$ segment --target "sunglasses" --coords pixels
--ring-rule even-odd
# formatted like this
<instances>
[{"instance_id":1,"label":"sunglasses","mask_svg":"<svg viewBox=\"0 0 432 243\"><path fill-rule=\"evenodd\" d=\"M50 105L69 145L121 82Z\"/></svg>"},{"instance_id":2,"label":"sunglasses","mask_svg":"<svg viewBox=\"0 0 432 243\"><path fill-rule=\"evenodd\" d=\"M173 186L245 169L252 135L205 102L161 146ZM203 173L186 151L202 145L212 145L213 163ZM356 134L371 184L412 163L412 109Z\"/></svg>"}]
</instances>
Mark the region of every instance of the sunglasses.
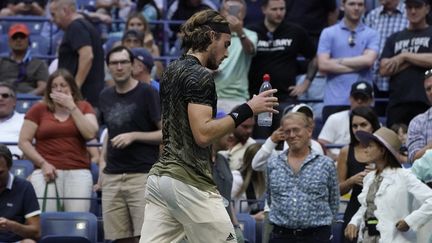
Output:
<instances>
[{"instance_id":1,"label":"sunglasses","mask_svg":"<svg viewBox=\"0 0 432 243\"><path fill-rule=\"evenodd\" d=\"M26 39L27 37L28 36L22 33L16 33L18 34L14 34L11 38L13 40L22 39Z\"/></svg>"},{"instance_id":2,"label":"sunglasses","mask_svg":"<svg viewBox=\"0 0 432 243\"><path fill-rule=\"evenodd\" d=\"M351 33L348 39L348 43L350 47L354 47L356 43L355 42L355 32L353 31L351 31Z\"/></svg>"},{"instance_id":3,"label":"sunglasses","mask_svg":"<svg viewBox=\"0 0 432 243\"><path fill-rule=\"evenodd\" d=\"M424 73L425 78L424 76L424 79L426 79L432 76L432 69L428 70Z\"/></svg>"},{"instance_id":4,"label":"sunglasses","mask_svg":"<svg viewBox=\"0 0 432 243\"><path fill-rule=\"evenodd\" d=\"M1 93L0 96L1 97L4 99L9 99L7 98L13 97L13 95L8 93Z\"/></svg>"}]
</instances>

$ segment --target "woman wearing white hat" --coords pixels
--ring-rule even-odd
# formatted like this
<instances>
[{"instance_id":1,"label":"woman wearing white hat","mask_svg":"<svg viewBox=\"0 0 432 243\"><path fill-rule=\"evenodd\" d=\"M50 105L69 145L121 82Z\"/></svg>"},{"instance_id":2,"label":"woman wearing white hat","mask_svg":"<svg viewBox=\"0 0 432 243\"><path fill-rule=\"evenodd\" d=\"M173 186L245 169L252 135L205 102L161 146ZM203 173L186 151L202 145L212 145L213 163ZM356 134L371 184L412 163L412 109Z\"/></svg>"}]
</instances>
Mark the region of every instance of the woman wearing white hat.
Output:
<instances>
[{"instance_id":1,"label":"woman wearing white hat","mask_svg":"<svg viewBox=\"0 0 432 243\"><path fill-rule=\"evenodd\" d=\"M400 146L400 142L396 133L384 127L379 129L373 134L362 131L357 132L356 135L363 144L368 145L365 152L368 162L375 162L376 166L376 171L370 173L364 178L362 191L358 198L361 206L357 212L352 218L345 230L345 236L350 239L354 239L358 234L358 242L369 243L381 242L385 243L390 242L394 243L411 242L416 242L416 231L432 218L432 190L415 177L410 170L403 169L398 160L398 150ZM411 209L413 197L423 204L416 210Z\"/></svg>"}]
</instances>

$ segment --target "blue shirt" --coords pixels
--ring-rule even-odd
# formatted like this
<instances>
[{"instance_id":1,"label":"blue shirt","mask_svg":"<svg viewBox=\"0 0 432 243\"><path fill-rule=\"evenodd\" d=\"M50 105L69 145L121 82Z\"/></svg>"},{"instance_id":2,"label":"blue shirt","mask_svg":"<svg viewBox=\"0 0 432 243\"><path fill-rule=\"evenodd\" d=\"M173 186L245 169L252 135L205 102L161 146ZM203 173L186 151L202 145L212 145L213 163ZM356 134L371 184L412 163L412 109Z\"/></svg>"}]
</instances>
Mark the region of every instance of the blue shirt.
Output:
<instances>
[{"instance_id":1,"label":"blue shirt","mask_svg":"<svg viewBox=\"0 0 432 243\"><path fill-rule=\"evenodd\" d=\"M401 1L398 5L396 9L392 12L385 11L383 6L380 6L374 9L366 16L365 20L365 24L373 29L377 30L380 36L379 50L382 51L384 47L386 39L392 34L396 32L400 31L408 27L409 22L406 16L405 4ZM390 90L389 89L388 77L381 77L379 74L379 61L376 61L373 68L374 80L379 90L386 91Z\"/></svg>"},{"instance_id":2,"label":"blue shirt","mask_svg":"<svg viewBox=\"0 0 432 243\"><path fill-rule=\"evenodd\" d=\"M376 31L360 22L352 33L343 20L338 23L323 30L320 37L317 54L329 54L332 59L339 58L361 56L365 50L372 50L379 54L379 33ZM372 73L371 68L365 68L356 72L339 74L331 73L327 73L327 83L324 94L324 105L350 105L349 98L351 85L357 81L363 80L372 82ZM349 46L348 40L350 36L354 36L354 46Z\"/></svg>"},{"instance_id":3,"label":"blue shirt","mask_svg":"<svg viewBox=\"0 0 432 243\"><path fill-rule=\"evenodd\" d=\"M30 182L20 178L16 177L9 173L8 183L5 190L0 193L0 216L15 221L19 223L24 224L26 219L32 217L39 215L41 213L34 189ZM11 232L5 231L0 230L0 242L15 242L23 239L22 237L15 234Z\"/></svg>"},{"instance_id":4,"label":"blue shirt","mask_svg":"<svg viewBox=\"0 0 432 243\"><path fill-rule=\"evenodd\" d=\"M337 213L339 205L339 189L335 166L333 161L326 156L320 155L313 151L307 156L301 167L299 172L295 175L287 162L287 150L284 153L270 157L267 165L269 198L270 206L270 222L279 226L295 229L302 229L322 226L331 225L334 218Z\"/></svg>"},{"instance_id":5,"label":"blue shirt","mask_svg":"<svg viewBox=\"0 0 432 243\"><path fill-rule=\"evenodd\" d=\"M425 112L416 116L416 117L412 119L409 125L408 130L407 142L408 152L408 159L412 164L414 161L414 157L416 153L432 142L432 107Z\"/></svg>"}]
</instances>

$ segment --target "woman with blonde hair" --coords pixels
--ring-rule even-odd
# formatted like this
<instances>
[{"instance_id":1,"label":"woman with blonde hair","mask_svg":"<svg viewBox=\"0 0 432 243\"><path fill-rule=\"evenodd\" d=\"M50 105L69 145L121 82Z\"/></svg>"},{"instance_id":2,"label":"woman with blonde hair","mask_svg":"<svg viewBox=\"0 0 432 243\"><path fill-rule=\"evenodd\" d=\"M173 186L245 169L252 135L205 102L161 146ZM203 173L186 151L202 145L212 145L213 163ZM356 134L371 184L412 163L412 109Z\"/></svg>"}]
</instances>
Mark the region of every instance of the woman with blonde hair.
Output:
<instances>
[{"instance_id":1,"label":"woman with blonde hair","mask_svg":"<svg viewBox=\"0 0 432 243\"><path fill-rule=\"evenodd\" d=\"M19 138L19 146L26 158L32 161L36 169L32 174L30 180L34 187L38 198L48 197L87 198L91 197L93 183L90 168L90 158L86 148L86 141L93 139L97 135L98 125L94 111L90 103L84 101L72 75L66 69L59 69L49 76L43 101L33 105L26 114ZM64 200L64 211L88 211L90 207L90 200ZM46 200L46 211L54 211L59 210L57 200ZM41 207L45 204L40 201Z\"/></svg>"}]
</instances>

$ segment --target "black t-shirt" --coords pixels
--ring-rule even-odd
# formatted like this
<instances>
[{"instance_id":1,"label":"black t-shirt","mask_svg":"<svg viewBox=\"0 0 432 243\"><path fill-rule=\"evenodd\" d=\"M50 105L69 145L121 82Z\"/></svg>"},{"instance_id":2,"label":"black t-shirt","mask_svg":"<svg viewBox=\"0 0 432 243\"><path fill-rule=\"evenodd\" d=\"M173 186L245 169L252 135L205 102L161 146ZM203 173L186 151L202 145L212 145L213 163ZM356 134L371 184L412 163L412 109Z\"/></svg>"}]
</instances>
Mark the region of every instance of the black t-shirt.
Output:
<instances>
[{"instance_id":1,"label":"black t-shirt","mask_svg":"<svg viewBox=\"0 0 432 243\"><path fill-rule=\"evenodd\" d=\"M289 95L288 87L296 84L296 77L299 73L297 63L297 56L303 56L308 59L312 59L316 53L316 48L304 29L297 25L286 23L281 24L273 33L269 33L263 22L250 27L251 30L257 32L258 36L258 41L256 54L253 58L249 74L249 89L250 95L257 94L262 83L263 74L267 73L270 74L272 87L278 89L276 96L282 101L286 99Z\"/></svg>"},{"instance_id":2,"label":"black t-shirt","mask_svg":"<svg viewBox=\"0 0 432 243\"><path fill-rule=\"evenodd\" d=\"M59 50L59 59L58 68L65 68L71 72L75 76L77 72L79 59L78 50L85 46L91 46L93 53L93 59L91 68L81 89L81 91L85 99L95 107L98 107L98 98L100 93L104 86L104 54L102 46L102 41L99 33L93 25L88 21L82 18L80 18L75 20L67 27L61 44Z\"/></svg>"},{"instance_id":3,"label":"black t-shirt","mask_svg":"<svg viewBox=\"0 0 432 243\"><path fill-rule=\"evenodd\" d=\"M327 26L328 22L328 14L336 9L336 0L309 0L305 1L293 0L286 0L286 13L285 17L286 21L292 22L298 24L307 30L310 35L318 37L323 29Z\"/></svg>"},{"instance_id":4,"label":"black t-shirt","mask_svg":"<svg viewBox=\"0 0 432 243\"><path fill-rule=\"evenodd\" d=\"M157 125L161 118L160 113L160 101L158 93L152 86L142 83L138 83L136 87L124 94L120 94L116 92L115 87L111 87L104 89L101 93L99 102L102 122L107 125L109 137L107 151L107 163L104 172L109 174L128 173L147 173L159 157L159 145L152 145L140 142L134 142L128 146L122 149L113 148L110 140L120 134L131 132L148 132L158 130Z\"/></svg>"},{"instance_id":5,"label":"black t-shirt","mask_svg":"<svg viewBox=\"0 0 432 243\"><path fill-rule=\"evenodd\" d=\"M424 88L424 74L427 69L428 68L412 65L411 66L390 77L389 96L389 106L393 106L398 104L410 102L421 102L427 105L429 104ZM423 30L415 31L405 30L395 33L388 38L382 53L381 58L390 58L403 52L420 53L432 53L432 44L431 40L432 34L432 27L429 27Z\"/></svg>"}]
</instances>

